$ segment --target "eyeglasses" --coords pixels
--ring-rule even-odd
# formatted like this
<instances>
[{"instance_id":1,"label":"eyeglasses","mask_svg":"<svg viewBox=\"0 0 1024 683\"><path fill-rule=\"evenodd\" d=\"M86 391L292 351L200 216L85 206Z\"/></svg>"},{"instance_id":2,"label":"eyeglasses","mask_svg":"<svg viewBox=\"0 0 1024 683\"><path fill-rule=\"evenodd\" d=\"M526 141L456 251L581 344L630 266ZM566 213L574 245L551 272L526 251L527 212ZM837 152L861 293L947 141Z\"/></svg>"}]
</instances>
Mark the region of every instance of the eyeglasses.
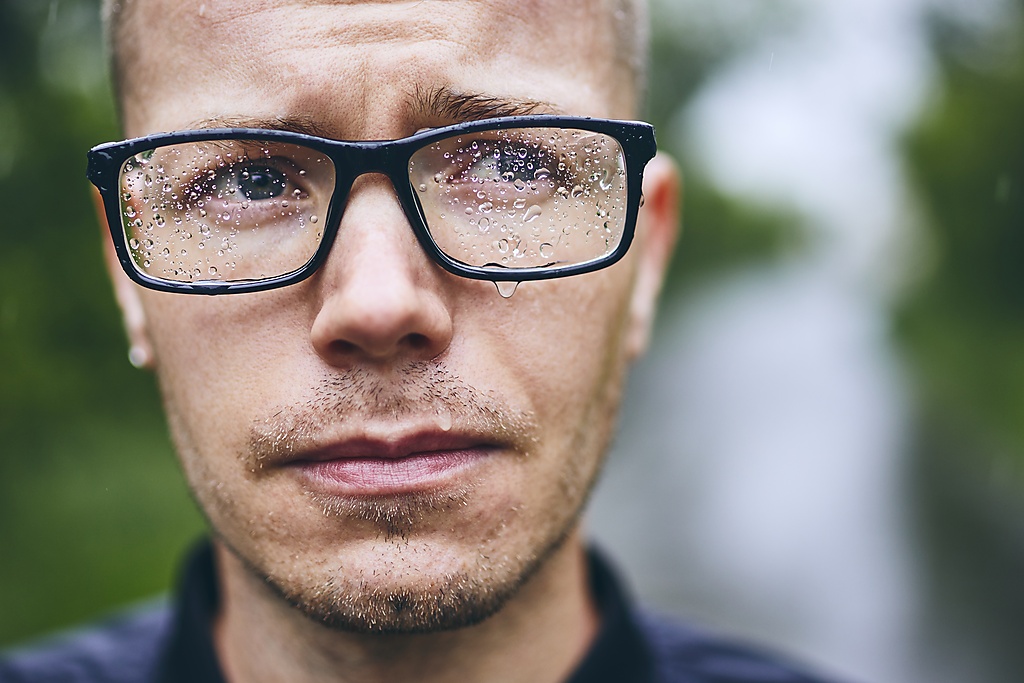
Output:
<instances>
[{"instance_id":1,"label":"eyeglasses","mask_svg":"<svg viewBox=\"0 0 1024 683\"><path fill-rule=\"evenodd\" d=\"M325 261L336 237L352 184L361 174L380 173L389 177L408 221L424 251L439 265L458 276L502 282L548 279L595 271L623 257L632 239L639 207L643 169L656 151L653 128L647 123L550 116L521 116L475 121L425 131L397 141L338 141L286 131L230 128L177 132L100 145L88 153L88 177L100 190L118 259L128 276L143 287L170 292L217 294L265 290L293 284L310 276Z\"/></svg>"}]
</instances>

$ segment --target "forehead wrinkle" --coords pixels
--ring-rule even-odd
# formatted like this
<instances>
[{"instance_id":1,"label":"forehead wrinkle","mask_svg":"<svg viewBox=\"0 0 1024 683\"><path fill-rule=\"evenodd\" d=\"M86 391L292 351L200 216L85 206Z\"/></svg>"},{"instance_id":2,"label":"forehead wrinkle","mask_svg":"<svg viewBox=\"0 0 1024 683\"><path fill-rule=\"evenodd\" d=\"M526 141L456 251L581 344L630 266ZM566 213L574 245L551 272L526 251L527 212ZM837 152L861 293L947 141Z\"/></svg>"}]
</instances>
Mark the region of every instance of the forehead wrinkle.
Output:
<instances>
[{"instance_id":1,"label":"forehead wrinkle","mask_svg":"<svg viewBox=\"0 0 1024 683\"><path fill-rule=\"evenodd\" d=\"M529 70L552 62L572 85L575 100L597 97L606 102L613 97L607 75L612 66L603 37L610 32L610 22L598 22L595 8L582 2L539 0L440 0L413 2L338 2L319 0L270 0L266 2L229 3L224 0L207 0L204 16L198 16L195 3L166 3L173 22L162 16L159 43L186 51L223 75L226 82L260 81L278 102L261 102L266 112L336 111L341 97L349 104L362 102L363 130L357 120L325 122L336 135L361 136L382 126L369 123L371 118L394 120L394 110L369 111L368 104L382 88L393 88L395 97L405 96L416 81L431 86L450 84L469 90L491 90L478 87L475 69L508 72L510 76L496 96L511 101L535 95ZM162 77L160 85L188 89L190 85L180 79L188 73L175 71L171 78ZM155 101L148 78L140 83L143 103ZM151 9L165 3L155 2L139 5L150 9L144 23L153 27L157 17ZM329 80L329 73L345 64L346 78ZM153 68L161 69L153 53L163 53L158 43L147 57ZM416 47L436 43L424 60ZM585 113L569 100L562 103L573 113ZM363 43L384 49L360 54ZM395 20L381 21L381 5ZM260 24L282 27L275 31L262 32ZM456 25L449 20L453 10L461 10ZM434 62L439 55L446 55L448 64ZM559 25L570 25L574 31L557 31ZM478 117L483 114L462 112L459 117ZM525 107L499 113L524 113ZM481 13L466 10L480 5ZM296 18L296 13L310 13L304 18ZM273 72L263 67L273 62Z\"/></svg>"}]
</instances>

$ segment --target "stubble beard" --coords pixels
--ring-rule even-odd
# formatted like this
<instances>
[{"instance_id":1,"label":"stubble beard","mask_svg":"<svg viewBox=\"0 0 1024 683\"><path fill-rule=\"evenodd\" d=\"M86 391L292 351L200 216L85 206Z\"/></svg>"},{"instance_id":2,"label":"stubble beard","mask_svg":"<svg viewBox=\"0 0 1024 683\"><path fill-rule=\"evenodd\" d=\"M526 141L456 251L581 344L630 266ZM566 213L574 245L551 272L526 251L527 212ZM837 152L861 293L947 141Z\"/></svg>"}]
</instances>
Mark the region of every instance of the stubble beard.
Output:
<instances>
[{"instance_id":1,"label":"stubble beard","mask_svg":"<svg viewBox=\"0 0 1024 683\"><path fill-rule=\"evenodd\" d=\"M374 577L374 586L365 580L343 578L347 573L341 568L325 571L326 579L316 584L283 580L244 561L252 577L264 583L267 588L313 622L339 632L387 635L417 634L456 630L478 624L501 610L564 544L578 523L579 510L531 555L513 557L498 553L480 552L467 569L424 577L405 567L392 572L389 562L382 562L379 571L385 580ZM415 543L402 536L392 536L382 542L392 548L389 556L416 552ZM359 511L359 517L391 514L392 503L388 502L371 512L369 506Z\"/></svg>"},{"instance_id":2,"label":"stubble beard","mask_svg":"<svg viewBox=\"0 0 1024 683\"><path fill-rule=\"evenodd\" d=\"M578 435L570 450L576 466L563 473L559 491L575 505L533 542L525 553L492 552L482 547L474 559L467 558L458 570L421 577L414 568L400 567L393 573L386 561L368 578L351 577L345 566L321 567L313 575L300 571L300 580L291 572L274 573L257 557L249 556L216 528L205 505L199 504L218 539L245 567L251 578L313 622L336 631L367 634L414 634L453 630L475 625L501 610L565 543L575 529L600 471L615 412L614 400L604 419L597 422L607 428ZM516 436L524 453L533 445L537 428L533 416L509 410L492 396L482 394L436 366L414 364L405 370L401 396L389 394L382 384L355 370L324 384L310 401L281 410L261 422L250 433L250 448L244 459L259 466L271 450L293 449L298 441L336 419L386 414L393 417L422 412L422 403L485 423L495 431ZM473 492L471 485L453 491L342 499L306 492L327 519L339 524L368 524L377 529L383 558L417 552L415 536L424 519L434 518L466 505ZM590 472L582 471L582 453L596 448L601 455L589 460ZM193 489L193 497L199 502L204 498Z\"/></svg>"}]
</instances>

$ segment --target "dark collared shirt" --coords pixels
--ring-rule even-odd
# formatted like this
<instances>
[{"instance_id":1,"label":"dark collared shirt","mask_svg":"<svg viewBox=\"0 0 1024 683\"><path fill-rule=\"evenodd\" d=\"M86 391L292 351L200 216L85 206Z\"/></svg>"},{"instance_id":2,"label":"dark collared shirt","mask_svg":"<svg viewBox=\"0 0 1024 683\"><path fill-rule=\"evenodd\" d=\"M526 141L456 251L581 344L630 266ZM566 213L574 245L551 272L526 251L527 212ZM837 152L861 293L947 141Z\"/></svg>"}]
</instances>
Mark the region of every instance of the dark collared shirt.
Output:
<instances>
[{"instance_id":1,"label":"dark collared shirt","mask_svg":"<svg viewBox=\"0 0 1024 683\"><path fill-rule=\"evenodd\" d=\"M214 651L211 628L218 601L213 554L209 543L201 545L188 560L174 605L165 602L0 659L0 683L226 683ZM646 615L632 609L608 564L597 553L590 553L591 586L602 617L601 628L589 652L567 683L826 683L777 660L741 646L705 636L669 621Z\"/></svg>"}]
</instances>

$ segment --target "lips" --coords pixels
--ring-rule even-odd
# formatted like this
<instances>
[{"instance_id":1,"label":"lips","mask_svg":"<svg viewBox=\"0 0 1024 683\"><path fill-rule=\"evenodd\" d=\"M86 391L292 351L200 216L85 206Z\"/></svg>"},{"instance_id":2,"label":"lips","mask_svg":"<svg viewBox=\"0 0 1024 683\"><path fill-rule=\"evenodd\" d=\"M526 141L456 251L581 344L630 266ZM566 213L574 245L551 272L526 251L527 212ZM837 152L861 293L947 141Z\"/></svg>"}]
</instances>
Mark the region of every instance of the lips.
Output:
<instances>
[{"instance_id":1,"label":"lips","mask_svg":"<svg viewBox=\"0 0 1024 683\"><path fill-rule=\"evenodd\" d=\"M479 437L427 431L392 439L354 438L336 440L292 454L285 467L298 473L305 486L324 494L340 496L359 495L368 496L416 492L439 488L455 483L460 475L489 458L500 447Z\"/></svg>"}]
</instances>

